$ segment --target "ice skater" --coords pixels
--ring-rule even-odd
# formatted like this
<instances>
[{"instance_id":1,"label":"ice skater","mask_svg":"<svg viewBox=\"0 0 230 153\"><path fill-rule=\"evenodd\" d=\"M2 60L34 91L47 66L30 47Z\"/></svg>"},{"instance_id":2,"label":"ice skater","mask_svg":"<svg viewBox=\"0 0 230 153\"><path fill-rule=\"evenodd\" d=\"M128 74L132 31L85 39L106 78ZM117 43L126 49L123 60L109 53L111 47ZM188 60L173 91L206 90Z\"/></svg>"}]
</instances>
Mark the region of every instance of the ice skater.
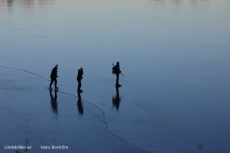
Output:
<instances>
[{"instance_id":1,"label":"ice skater","mask_svg":"<svg viewBox=\"0 0 230 153\"><path fill-rule=\"evenodd\" d=\"M54 81L55 86L55 90L58 90L57 83L57 77L58 77L57 73L58 65L56 65L52 70L50 77L51 79L50 86L50 90L52 90L52 87L51 87Z\"/></svg>"},{"instance_id":2,"label":"ice skater","mask_svg":"<svg viewBox=\"0 0 230 153\"><path fill-rule=\"evenodd\" d=\"M83 79L82 75L83 77L83 68L80 68L78 71L77 79L78 83L78 87L77 91L79 92L83 92L83 90L81 90L81 80Z\"/></svg>"},{"instance_id":3,"label":"ice skater","mask_svg":"<svg viewBox=\"0 0 230 153\"><path fill-rule=\"evenodd\" d=\"M119 84L119 75L121 72L120 68L120 64L118 61L115 66L113 68L113 73L116 74L116 82L115 86L118 87L122 86Z\"/></svg>"}]
</instances>

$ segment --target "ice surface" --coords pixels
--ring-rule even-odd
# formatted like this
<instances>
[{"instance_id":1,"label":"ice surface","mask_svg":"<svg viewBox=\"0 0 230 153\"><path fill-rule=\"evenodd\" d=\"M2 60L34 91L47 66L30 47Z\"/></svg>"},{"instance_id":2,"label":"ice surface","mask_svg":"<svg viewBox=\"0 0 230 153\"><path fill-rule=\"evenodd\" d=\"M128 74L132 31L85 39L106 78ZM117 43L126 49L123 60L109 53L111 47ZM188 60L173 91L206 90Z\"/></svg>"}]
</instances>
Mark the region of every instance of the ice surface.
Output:
<instances>
[{"instance_id":1,"label":"ice surface","mask_svg":"<svg viewBox=\"0 0 230 153\"><path fill-rule=\"evenodd\" d=\"M3 145L23 145L28 138L33 149L29 152L149 152L172 153L218 152L222 153L229 152L229 122L230 60L229 9L230 5L229 1L205 1L195 0L178 1L156 0L146 1L130 0L115 1L47 0L43 1L33 0L29 2L25 0L17 1L0 1L0 43L0 95L1 99L0 103L1 135L0 144L2 148L0 152L15 152L15 150L5 150ZM48 89L50 73L55 64L59 64L58 75L58 87L57 98L55 103L55 92L50 93ZM115 77L111 72L112 65L119 61L124 77L120 76L120 82L123 86L116 91L115 84ZM85 68L82 83L83 94L81 93L83 112L79 104L77 92L77 70L81 67ZM69 150L41 150L41 145L67 145Z\"/></svg>"},{"instance_id":2,"label":"ice surface","mask_svg":"<svg viewBox=\"0 0 230 153\"><path fill-rule=\"evenodd\" d=\"M48 82L33 75L27 74L19 71L15 74L15 70L1 69L2 74L1 77L1 101L0 105L1 119L1 139L0 143L2 147L6 145L24 145L27 139L31 142L27 145L34 147L31 152L96 152L142 152L137 149L129 145L122 139L111 134L105 130L107 128L105 123L100 120L104 117L103 112L92 104L83 100L84 96L83 92L81 102L83 107L79 109L78 98L73 97L77 95L69 95L62 92L61 90L57 92L55 98L55 91L50 91L45 88ZM68 146L68 150L41 150L41 146L45 146L58 145L56 146L63 145ZM13 152L13 150L1 150L4 152Z\"/></svg>"}]
</instances>

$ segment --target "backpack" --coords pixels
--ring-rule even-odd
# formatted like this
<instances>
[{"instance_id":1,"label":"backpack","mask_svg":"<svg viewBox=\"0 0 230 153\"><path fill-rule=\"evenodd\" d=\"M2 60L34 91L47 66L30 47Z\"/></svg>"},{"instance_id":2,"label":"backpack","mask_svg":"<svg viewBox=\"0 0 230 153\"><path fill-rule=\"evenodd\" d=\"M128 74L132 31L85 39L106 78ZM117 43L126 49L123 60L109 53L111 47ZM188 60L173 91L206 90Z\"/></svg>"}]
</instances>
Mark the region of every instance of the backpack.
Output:
<instances>
[{"instance_id":1,"label":"backpack","mask_svg":"<svg viewBox=\"0 0 230 153\"><path fill-rule=\"evenodd\" d=\"M116 66L113 66L112 69L112 73L115 74L116 72Z\"/></svg>"}]
</instances>

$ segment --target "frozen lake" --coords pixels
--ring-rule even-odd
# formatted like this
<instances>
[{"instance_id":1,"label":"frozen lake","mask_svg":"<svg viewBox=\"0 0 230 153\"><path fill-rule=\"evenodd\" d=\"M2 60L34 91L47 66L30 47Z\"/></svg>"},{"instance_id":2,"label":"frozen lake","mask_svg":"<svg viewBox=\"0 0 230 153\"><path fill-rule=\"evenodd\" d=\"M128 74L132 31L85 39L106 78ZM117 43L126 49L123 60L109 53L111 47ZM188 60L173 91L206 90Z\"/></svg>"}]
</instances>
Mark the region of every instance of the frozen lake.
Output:
<instances>
[{"instance_id":1,"label":"frozen lake","mask_svg":"<svg viewBox=\"0 0 230 153\"><path fill-rule=\"evenodd\" d=\"M25 149L5 149L6 146L19 145L27 145L32 147L31 153L76 152L107 152L118 153L122 152L177 153L194 153L198 152L211 153L223 153L230 152L230 122L230 80L230 0L94 0L0 0L0 115L1 127L0 152L7 153L18 151L25 153ZM50 72L57 63L59 65L58 74L58 92L48 90ZM115 76L111 74L112 63L116 64L119 60L124 77L120 76L122 87L116 90L115 86ZM77 93L77 71L80 67L84 68L81 99ZM41 147L52 146L65 146L61 149L41 149Z\"/></svg>"}]
</instances>

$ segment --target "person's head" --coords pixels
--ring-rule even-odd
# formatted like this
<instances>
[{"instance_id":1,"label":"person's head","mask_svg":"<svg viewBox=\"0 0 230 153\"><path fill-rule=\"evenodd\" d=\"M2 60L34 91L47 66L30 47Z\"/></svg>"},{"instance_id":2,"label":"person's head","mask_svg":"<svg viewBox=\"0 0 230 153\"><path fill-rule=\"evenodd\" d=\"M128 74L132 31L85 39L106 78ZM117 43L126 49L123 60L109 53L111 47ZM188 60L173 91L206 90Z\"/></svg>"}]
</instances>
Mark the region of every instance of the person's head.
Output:
<instances>
[{"instance_id":1,"label":"person's head","mask_svg":"<svg viewBox=\"0 0 230 153\"><path fill-rule=\"evenodd\" d=\"M118 65L120 65L118 61L117 64Z\"/></svg>"},{"instance_id":2,"label":"person's head","mask_svg":"<svg viewBox=\"0 0 230 153\"><path fill-rule=\"evenodd\" d=\"M83 68L80 68L79 71L83 71Z\"/></svg>"},{"instance_id":3,"label":"person's head","mask_svg":"<svg viewBox=\"0 0 230 153\"><path fill-rule=\"evenodd\" d=\"M54 67L58 68L58 64Z\"/></svg>"}]
</instances>

